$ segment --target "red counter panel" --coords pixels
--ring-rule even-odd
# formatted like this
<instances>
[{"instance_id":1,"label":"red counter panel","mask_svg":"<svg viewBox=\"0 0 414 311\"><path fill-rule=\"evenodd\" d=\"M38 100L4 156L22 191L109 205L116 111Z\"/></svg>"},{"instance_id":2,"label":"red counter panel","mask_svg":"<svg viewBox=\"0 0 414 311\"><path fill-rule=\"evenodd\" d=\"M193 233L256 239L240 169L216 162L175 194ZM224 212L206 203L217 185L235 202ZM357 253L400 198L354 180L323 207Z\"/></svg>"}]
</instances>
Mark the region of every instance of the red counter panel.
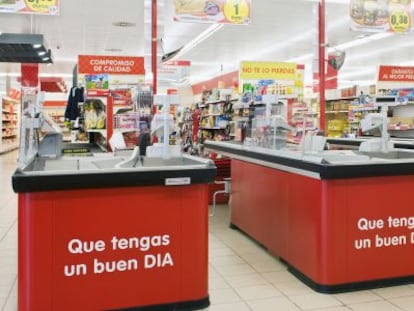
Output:
<instances>
[{"instance_id":1,"label":"red counter panel","mask_svg":"<svg viewBox=\"0 0 414 311\"><path fill-rule=\"evenodd\" d=\"M19 193L19 310L41 311L50 310L102 310L150 306L208 299L208 184L177 187L134 187L130 188Z\"/></svg>"},{"instance_id":2,"label":"red counter panel","mask_svg":"<svg viewBox=\"0 0 414 311\"><path fill-rule=\"evenodd\" d=\"M327 287L322 290L330 292L330 287L337 289L342 288L352 289L354 285L369 283L370 287L380 286L394 279L403 281L414 277L414 266L411 259L414 259L414 216L411 191L414 187L414 176L395 176L321 180L233 159L232 164L232 209L231 222L287 262L290 267L316 287Z\"/></svg>"}]
</instances>

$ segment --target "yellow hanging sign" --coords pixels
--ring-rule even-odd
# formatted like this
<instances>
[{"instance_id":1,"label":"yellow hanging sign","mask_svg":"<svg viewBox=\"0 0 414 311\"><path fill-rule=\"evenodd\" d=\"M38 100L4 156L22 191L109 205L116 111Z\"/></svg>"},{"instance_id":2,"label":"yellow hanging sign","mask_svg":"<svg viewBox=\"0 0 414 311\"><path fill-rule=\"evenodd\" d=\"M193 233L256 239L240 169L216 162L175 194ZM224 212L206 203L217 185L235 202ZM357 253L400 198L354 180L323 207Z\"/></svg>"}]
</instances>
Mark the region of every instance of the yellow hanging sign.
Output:
<instances>
[{"instance_id":1,"label":"yellow hanging sign","mask_svg":"<svg viewBox=\"0 0 414 311\"><path fill-rule=\"evenodd\" d=\"M250 23L251 17L251 12L252 0L213 0L209 1L203 0L173 0L175 9L174 20L176 21L198 23L212 23L229 24L246 25Z\"/></svg>"},{"instance_id":2,"label":"yellow hanging sign","mask_svg":"<svg viewBox=\"0 0 414 311\"><path fill-rule=\"evenodd\" d=\"M297 80L296 70L298 65L295 63L271 62L259 62L245 61L241 63L240 76L241 80L257 80L264 79L285 80L289 80L293 81Z\"/></svg>"},{"instance_id":3,"label":"yellow hanging sign","mask_svg":"<svg viewBox=\"0 0 414 311\"><path fill-rule=\"evenodd\" d=\"M45 14L49 14L54 15L57 10L57 5L58 0L25 0L26 5L29 10L34 13Z\"/></svg>"}]
</instances>

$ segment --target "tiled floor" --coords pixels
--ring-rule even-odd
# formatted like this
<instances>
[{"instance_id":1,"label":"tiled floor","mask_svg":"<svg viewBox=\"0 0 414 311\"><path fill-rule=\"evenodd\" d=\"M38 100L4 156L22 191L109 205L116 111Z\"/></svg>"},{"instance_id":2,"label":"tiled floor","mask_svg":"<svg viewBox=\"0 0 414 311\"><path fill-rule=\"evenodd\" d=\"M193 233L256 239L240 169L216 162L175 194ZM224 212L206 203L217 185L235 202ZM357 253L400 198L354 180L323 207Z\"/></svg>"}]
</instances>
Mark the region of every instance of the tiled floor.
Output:
<instances>
[{"instance_id":1,"label":"tiled floor","mask_svg":"<svg viewBox=\"0 0 414 311\"><path fill-rule=\"evenodd\" d=\"M212 304L209 311L296 311L300 310L341 311L351 310L358 311L414 311L414 285L403 286L357 292L333 295L318 294L310 289L289 273L284 265L243 234L228 228L229 220L229 210L227 206L219 206L216 215L210 219L210 292ZM0 310L17 310L17 199L11 188L11 175L15 169L17 153L13 152L0 156L0 306Z\"/></svg>"}]
</instances>

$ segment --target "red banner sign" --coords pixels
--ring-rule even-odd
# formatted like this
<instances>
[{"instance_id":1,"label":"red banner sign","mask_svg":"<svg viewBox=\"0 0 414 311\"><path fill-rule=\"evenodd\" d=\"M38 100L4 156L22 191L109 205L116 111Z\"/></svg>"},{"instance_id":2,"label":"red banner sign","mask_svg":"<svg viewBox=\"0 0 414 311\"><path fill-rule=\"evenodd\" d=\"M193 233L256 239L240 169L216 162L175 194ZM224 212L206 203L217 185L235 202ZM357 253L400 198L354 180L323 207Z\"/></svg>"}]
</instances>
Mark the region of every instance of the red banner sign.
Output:
<instances>
[{"instance_id":1,"label":"red banner sign","mask_svg":"<svg viewBox=\"0 0 414 311\"><path fill-rule=\"evenodd\" d=\"M144 62L144 57L133 57L111 56L79 55L78 60L78 69L79 73L88 74L104 74L102 73L117 75L145 75Z\"/></svg>"},{"instance_id":2,"label":"red banner sign","mask_svg":"<svg viewBox=\"0 0 414 311\"><path fill-rule=\"evenodd\" d=\"M378 81L403 82L414 82L414 67L392 66L380 66L379 71L379 76Z\"/></svg>"}]
</instances>

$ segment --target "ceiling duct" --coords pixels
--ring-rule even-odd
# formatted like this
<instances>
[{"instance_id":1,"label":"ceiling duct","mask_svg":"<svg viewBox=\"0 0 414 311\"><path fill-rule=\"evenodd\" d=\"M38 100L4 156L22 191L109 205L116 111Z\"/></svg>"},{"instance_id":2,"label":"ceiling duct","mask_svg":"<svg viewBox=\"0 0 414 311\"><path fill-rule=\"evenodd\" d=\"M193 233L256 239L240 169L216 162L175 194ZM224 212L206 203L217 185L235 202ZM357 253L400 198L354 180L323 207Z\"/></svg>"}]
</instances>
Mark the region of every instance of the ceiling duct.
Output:
<instances>
[{"instance_id":1,"label":"ceiling duct","mask_svg":"<svg viewBox=\"0 0 414 311\"><path fill-rule=\"evenodd\" d=\"M51 50L47 48L44 42L44 36L40 34L29 34L7 33L2 33L0 36L0 62L17 63L52 63L52 59Z\"/></svg>"}]
</instances>

